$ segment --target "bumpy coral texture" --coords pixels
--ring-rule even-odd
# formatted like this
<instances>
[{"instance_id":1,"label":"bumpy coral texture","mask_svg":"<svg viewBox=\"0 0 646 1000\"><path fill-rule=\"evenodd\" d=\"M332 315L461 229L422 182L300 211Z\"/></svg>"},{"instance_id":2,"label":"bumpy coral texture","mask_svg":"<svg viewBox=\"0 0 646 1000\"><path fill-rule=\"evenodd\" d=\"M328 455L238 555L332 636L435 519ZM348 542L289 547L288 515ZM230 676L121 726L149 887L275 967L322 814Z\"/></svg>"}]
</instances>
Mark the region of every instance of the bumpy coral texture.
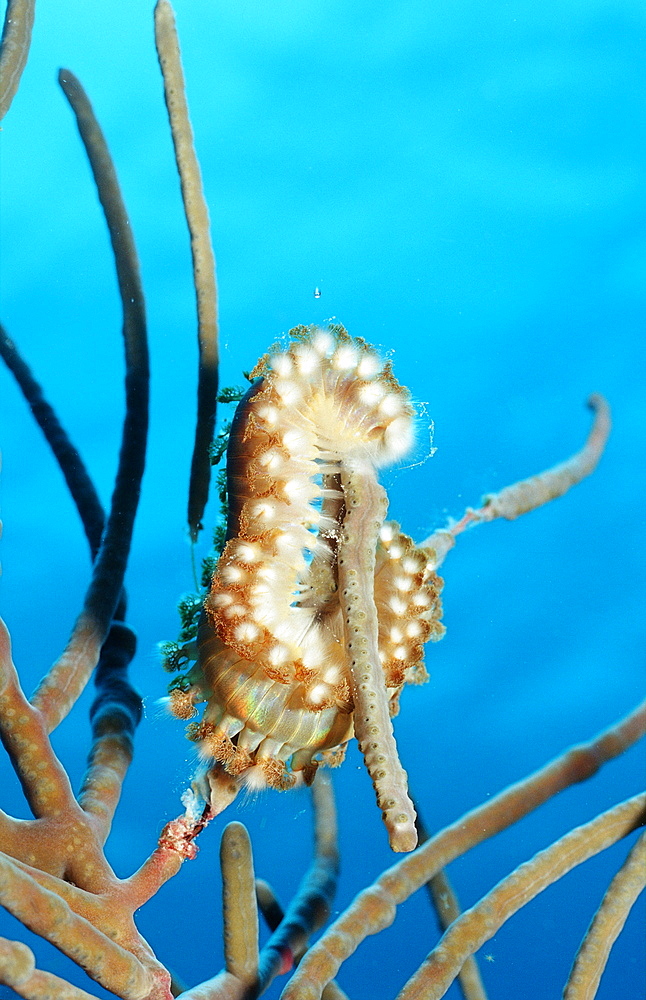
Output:
<instances>
[{"instance_id":1,"label":"bumpy coral texture","mask_svg":"<svg viewBox=\"0 0 646 1000\"><path fill-rule=\"evenodd\" d=\"M188 736L199 743L203 757L250 787L290 788L300 779L309 784L321 759L332 766L342 760L345 744L353 735L353 682L338 593L338 559L347 511L342 480L346 471L366 467L372 470L402 458L412 442L414 416L408 392L395 379L390 368L365 341L351 338L342 327L293 329L288 349L263 357L252 373L253 384L239 405L233 423L227 458L229 509L226 545L214 574L199 626L197 661L183 690L173 691L172 708L181 718L191 718L198 702L207 702L201 721L190 723ZM391 714L395 714L403 685L424 682L423 643L442 636L440 593L443 581L429 569L429 552L416 547L394 522L385 522L367 564L374 562L374 596L378 625L378 648Z\"/></svg>"}]
</instances>

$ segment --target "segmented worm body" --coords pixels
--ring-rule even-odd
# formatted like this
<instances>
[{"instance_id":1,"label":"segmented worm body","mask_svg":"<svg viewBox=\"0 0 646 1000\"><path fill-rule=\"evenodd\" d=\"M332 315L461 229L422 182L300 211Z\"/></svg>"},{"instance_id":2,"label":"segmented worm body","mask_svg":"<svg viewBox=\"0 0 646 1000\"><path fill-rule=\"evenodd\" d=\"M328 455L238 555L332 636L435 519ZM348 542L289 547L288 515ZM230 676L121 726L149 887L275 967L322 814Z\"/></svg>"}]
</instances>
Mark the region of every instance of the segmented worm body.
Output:
<instances>
[{"instance_id":1,"label":"segmented worm body","mask_svg":"<svg viewBox=\"0 0 646 1000\"><path fill-rule=\"evenodd\" d=\"M321 759L331 764L341 761L347 740L357 735L395 851L415 847L414 813L389 722L404 683L424 681L423 643L441 637L441 579L429 570L429 554L385 519L387 502L375 470L401 458L412 444L414 414L408 391L395 380L390 365L362 340L351 338L342 327L293 329L288 349L263 357L252 373L253 384L238 407L232 427L227 457L229 511L226 544L214 574L199 626L196 661L184 690L173 691L172 710L185 719L195 714L194 704L207 701L201 720L190 724L189 733L221 778L224 774L251 787L291 788L299 779L309 784Z\"/></svg>"}]
</instances>

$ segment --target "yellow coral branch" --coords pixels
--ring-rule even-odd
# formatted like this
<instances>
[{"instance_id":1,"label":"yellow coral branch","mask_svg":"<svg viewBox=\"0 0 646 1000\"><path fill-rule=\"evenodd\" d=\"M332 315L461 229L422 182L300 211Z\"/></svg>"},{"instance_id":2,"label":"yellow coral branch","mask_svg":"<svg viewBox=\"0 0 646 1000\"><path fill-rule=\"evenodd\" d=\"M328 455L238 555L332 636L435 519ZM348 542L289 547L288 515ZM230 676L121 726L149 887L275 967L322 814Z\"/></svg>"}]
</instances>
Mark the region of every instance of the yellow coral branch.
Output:
<instances>
[{"instance_id":1,"label":"yellow coral branch","mask_svg":"<svg viewBox=\"0 0 646 1000\"><path fill-rule=\"evenodd\" d=\"M445 870L441 870L429 880L427 884L433 903L440 927L444 930L459 917L462 911L457 895ZM463 964L458 975L459 983L465 1000L487 1000L485 989L476 960L473 956L469 956Z\"/></svg>"},{"instance_id":2,"label":"yellow coral branch","mask_svg":"<svg viewBox=\"0 0 646 1000\"><path fill-rule=\"evenodd\" d=\"M94 816L97 838L103 845L108 837L116 808L120 798L123 782L132 758L132 741L120 734L112 734L108 733L96 739L93 744L89 769L85 775L79 795L79 804L83 810Z\"/></svg>"}]
</instances>

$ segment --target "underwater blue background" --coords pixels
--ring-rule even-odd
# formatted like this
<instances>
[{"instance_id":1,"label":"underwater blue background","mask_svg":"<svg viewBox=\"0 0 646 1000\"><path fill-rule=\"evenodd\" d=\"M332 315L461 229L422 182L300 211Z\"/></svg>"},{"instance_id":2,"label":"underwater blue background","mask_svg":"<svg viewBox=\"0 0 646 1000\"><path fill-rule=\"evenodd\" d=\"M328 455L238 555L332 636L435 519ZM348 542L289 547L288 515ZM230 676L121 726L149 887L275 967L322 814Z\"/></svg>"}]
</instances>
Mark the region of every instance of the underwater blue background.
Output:
<instances>
[{"instance_id":1,"label":"underwater blue background","mask_svg":"<svg viewBox=\"0 0 646 1000\"><path fill-rule=\"evenodd\" d=\"M590 420L583 403L592 390L606 393L614 412L614 431L597 473L562 499L516 522L486 525L461 537L443 567L446 638L426 652L430 683L405 692L395 730L401 757L428 827L438 829L561 751L618 719L641 697L644 674L645 474L644 320L646 261L644 6L636 0L491 4L314 0L175 0L189 99L211 216L220 291L223 384L242 383L241 373L291 325L336 319L392 356L396 376L411 389L418 408L418 443L411 458L384 474L394 516L418 540L490 492L563 459L582 445ZM128 576L129 618L140 638L132 676L145 698L145 716L107 853L119 874L129 875L150 852L164 823L176 813L194 763L194 747L157 703L168 681L157 661L156 642L177 635L176 600L193 585L184 510L194 415L196 348L190 256L152 36L152 4L138 0L39 0L30 62L3 130L2 316L86 460L106 504L114 476L123 407L120 311L106 231L75 124L54 77L59 65L71 68L85 84L112 149L139 250L149 315L152 373L150 452ZM80 607L89 569L85 540L61 476L9 376L0 372L3 545L2 605L28 692L59 652ZM481 969L492 1000L558 997L578 943L627 846L625 842L582 866L526 908L483 947ZM200 853L140 914L139 925L160 958L191 985L221 968L218 820L200 837ZM516 865L573 827L637 791L644 772L644 749L636 749L449 869L463 906L468 906ZM237 802L228 812L251 829L257 870L287 903L310 858L311 828L307 793L271 793ZM338 977L352 1000L391 1000L436 940L435 919L422 892L402 907L392 928L363 944ZM338 908L393 862L371 786L355 748L335 775L343 862ZM644 997L643 899L615 947L598 995L606 1000ZM88 738L88 693L54 739L77 787ZM40 963L99 996L105 994L48 946L35 945ZM3 808L27 816L21 794L4 758L0 763ZM27 937L3 912L0 934Z\"/></svg>"}]
</instances>

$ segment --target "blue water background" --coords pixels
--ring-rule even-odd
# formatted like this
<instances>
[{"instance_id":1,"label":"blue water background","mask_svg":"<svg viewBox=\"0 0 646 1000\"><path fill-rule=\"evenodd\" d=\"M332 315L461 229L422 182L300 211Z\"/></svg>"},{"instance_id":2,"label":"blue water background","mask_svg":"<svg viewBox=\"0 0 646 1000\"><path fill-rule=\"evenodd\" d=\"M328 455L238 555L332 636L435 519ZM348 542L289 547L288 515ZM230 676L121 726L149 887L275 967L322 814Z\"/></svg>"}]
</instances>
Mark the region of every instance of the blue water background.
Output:
<instances>
[{"instance_id":1,"label":"blue water background","mask_svg":"<svg viewBox=\"0 0 646 1000\"><path fill-rule=\"evenodd\" d=\"M384 474L394 516L418 540L493 490L564 459L581 445L590 423L584 403L590 391L605 392L614 410L614 433L597 473L564 498L514 523L494 523L463 536L445 564L445 640L427 650L430 684L405 692L396 728L401 757L429 828L436 829L629 710L640 696L644 674L645 475L644 319L646 263L644 8L640 2L448 3L176 0L189 96L218 259L223 384L233 384L290 325L336 319L392 356L396 376L410 388L418 407L418 443L411 459ZM192 585L184 508L194 416L195 326L189 250L154 50L150 4L139 0L39 0L31 59L3 132L2 316L86 459L106 504L114 475L123 407L120 313L106 231L75 125L54 78L58 66L69 66L85 83L112 149L138 244L150 323L152 395L150 452L128 576L129 618L140 636L133 676L147 706L108 853L119 875L130 874L152 850L163 823L175 815L194 762L194 748L156 704L166 685L154 644L176 634L175 600ZM89 579L86 545L65 485L10 378L1 373L4 610L27 691L62 649ZM578 942L626 848L625 842L575 871L519 915L482 949L481 968L492 1000L558 997ZM200 852L140 915L139 926L160 957L191 985L221 968L218 821L200 839ZM467 907L517 864L568 830L639 789L645 755L637 749L450 868L461 902ZM233 805L229 817L244 820L252 835L257 870L287 902L311 856L310 809L307 793L271 793ZM423 892L401 908L393 928L363 944L338 978L353 1000L391 1000L436 940L435 921ZM353 749L336 779L343 858L339 909L393 861L360 755ZM605 1000L644 997L643 904L620 937L598 995ZM54 739L76 787L82 774L88 735L88 693ZM102 992L49 947L36 947L40 963L98 995ZM17 783L2 760L3 808L27 816ZM23 938L22 929L2 914L0 933Z\"/></svg>"}]
</instances>

